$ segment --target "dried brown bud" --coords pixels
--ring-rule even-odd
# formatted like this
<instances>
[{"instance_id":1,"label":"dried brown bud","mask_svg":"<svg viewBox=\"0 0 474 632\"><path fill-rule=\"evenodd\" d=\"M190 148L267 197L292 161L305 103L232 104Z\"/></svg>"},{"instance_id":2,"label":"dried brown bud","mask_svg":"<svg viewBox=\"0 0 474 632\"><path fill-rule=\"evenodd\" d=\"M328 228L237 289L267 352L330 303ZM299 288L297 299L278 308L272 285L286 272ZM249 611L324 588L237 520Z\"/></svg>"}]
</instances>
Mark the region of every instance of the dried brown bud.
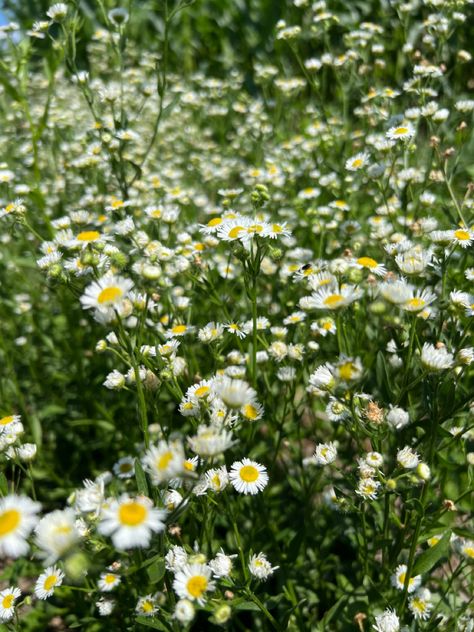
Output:
<instances>
[{"instance_id":1,"label":"dried brown bud","mask_svg":"<svg viewBox=\"0 0 474 632\"><path fill-rule=\"evenodd\" d=\"M180 537L181 535L181 528L179 525L173 524L175 525L170 525L168 528L168 533L173 536Z\"/></svg>"},{"instance_id":2,"label":"dried brown bud","mask_svg":"<svg viewBox=\"0 0 474 632\"><path fill-rule=\"evenodd\" d=\"M468 126L466 122L465 121L461 121L461 122L456 129L458 131L462 131L468 128Z\"/></svg>"},{"instance_id":3,"label":"dried brown bud","mask_svg":"<svg viewBox=\"0 0 474 632\"><path fill-rule=\"evenodd\" d=\"M448 511L456 511L456 507L453 501L449 500L450 499L445 499L443 502L443 507Z\"/></svg>"},{"instance_id":4,"label":"dried brown bud","mask_svg":"<svg viewBox=\"0 0 474 632\"><path fill-rule=\"evenodd\" d=\"M355 615L353 621L357 624L360 631L364 632L364 622L367 618L367 614L360 612Z\"/></svg>"},{"instance_id":5,"label":"dried brown bud","mask_svg":"<svg viewBox=\"0 0 474 632\"><path fill-rule=\"evenodd\" d=\"M430 137L430 146L433 147L433 148L438 146L440 142L440 138L434 135Z\"/></svg>"},{"instance_id":6,"label":"dried brown bud","mask_svg":"<svg viewBox=\"0 0 474 632\"><path fill-rule=\"evenodd\" d=\"M228 590L227 589L224 593L225 598L229 600L233 599L234 597L234 593L232 591Z\"/></svg>"},{"instance_id":7,"label":"dried brown bud","mask_svg":"<svg viewBox=\"0 0 474 632\"><path fill-rule=\"evenodd\" d=\"M456 150L452 147L450 147L443 152L443 157L448 158L454 155Z\"/></svg>"},{"instance_id":8,"label":"dried brown bud","mask_svg":"<svg viewBox=\"0 0 474 632\"><path fill-rule=\"evenodd\" d=\"M375 424L380 424L383 422L384 414L384 410L379 406L377 402L369 402L367 406L364 411L364 415L367 419L369 421Z\"/></svg>"}]
</instances>

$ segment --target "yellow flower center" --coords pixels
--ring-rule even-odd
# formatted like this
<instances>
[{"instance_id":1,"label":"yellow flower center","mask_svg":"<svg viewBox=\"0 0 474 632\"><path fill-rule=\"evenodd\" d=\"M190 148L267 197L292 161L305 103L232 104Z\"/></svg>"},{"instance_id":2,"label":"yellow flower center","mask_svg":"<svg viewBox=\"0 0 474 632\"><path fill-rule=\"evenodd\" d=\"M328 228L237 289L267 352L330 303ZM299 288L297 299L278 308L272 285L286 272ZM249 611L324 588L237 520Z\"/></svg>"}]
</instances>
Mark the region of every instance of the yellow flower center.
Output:
<instances>
[{"instance_id":1,"label":"yellow flower center","mask_svg":"<svg viewBox=\"0 0 474 632\"><path fill-rule=\"evenodd\" d=\"M248 233L258 233L262 232L263 228L262 226L258 224L255 224L248 227L247 230Z\"/></svg>"},{"instance_id":2,"label":"yellow flower center","mask_svg":"<svg viewBox=\"0 0 474 632\"><path fill-rule=\"evenodd\" d=\"M335 200L334 204L338 207L345 207L347 205L345 201L343 200Z\"/></svg>"},{"instance_id":3,"label":"yellow flower center","mask_svg":"<svg viewBox=\"0 0 474 632\"><path fill-rule=\"evenodd\" d=\"M57 582L57 576L53 574L47 577L44 582L44 589L47 591L51 590L56 584Z\"/></svg>"},{"instance_id":4,"label":"yellow flower center","mask_svg":"<svg viewBox=\"0 0 474 632\"><path fill-rule=\"evenodd\" d=\"M221 217L218 217L211 219L207 224L208 227L214 227L222 223L222 219Z\"/></svg>"},{"instance_id":5,"label":"yellow flower center","mask_svg":"<svg viewBox=\"0 0 474 632\"><path fill-rule=\"evenodd\" d=\"M165 470L168 466L173 457L173 453L170 451L168 451L161 455L157 462L157 468L161 470Z\"/></svg>"},{"instance_id":6,"label":"yellow flower center","mask_svg":"<svg viewBox=\"0 0 474 632\"><path fill-rule=\"evenodd\" d=\"M221 485L221 482L218 474L214 474L214 475L212 478L212 482L217 489L220 489Z\"/></svg>"},{"instance_id":7,"label":"yellow flower center","mask_svg":"<svg viewBox=\"0 0 474 632\"><path fill-rule=\"evenodd\" d=\"M406 127L399 127L394 130L394 134L398 136L400 136L408 133L408 128Z\"/></svg>"},{"instance_id":8,"label":"yellow flower center","mask_svg":"<svg viewBox=\"0 0 474 632\"><path fill-rule=\"evenodd\" d=\"M171 331L175 334L181 334L185 332L187 327L185 326L187 325L177 325L173 327Z\"/></svg>"},{"instance_id":9,"label":"yellow flower center","mask_svg":"<svg viewBox=\"0 0 474 632\"><path fill-rule=\"evenodd\" d=\"M112 574L107 574L104 578L104 582L107 584L112 584L115 582L116 578L116 576Z\"/></svg>"},{"instance_id":10,"label":"yellow flower center","mask_svg":"<svg viewBox=\"0 0 474 632\"><path fill-rule=\"evenodd\" d=\"M376 267L377 267L378 263L373 259L369 257L362 257L358 259L357 258L357 263L362 266L365 267L372 269Z\"/></svg>"},{"instance_id":11,"label":"yellow flower center","mask_svg":"<svg viewBox=\"0 0 474 632\"><path fill-rule=\"evenodd\" d=\"M190 595L198 600L207 589L208 582L205 576L197 575L190 578L187 583L187 589Z\"/></svg>"},{"instance_id":12,"label":"yellow flower center","mask_svg":"<svg viewBox=\"0 0 474 632\"><path fill-rule=\"evenodd\" d=\"M463 552L469 557L474 559L474 547L472 546L467 546L463 548Z\"/></svg>"},{"instance_id":13,"label":"yellow flower center","mask_svg":"<svg viewBox=\"0 0 474 632\"><path fill-rule=\"evenodd\" d=\"M281 233L282 231L282 227L278 224L272 224L272 232L277 233Z\"/></svg>"},{"instance_id":14,"label":"yellow flower center","mask_svg":"<svg viewBox=\"0 0 474 632\"><path fill-rule=\"evenodd\" d=\"M193 462L187 460L185 461L184 462L184 469L188 471L194 471L194 466Z\"/></svg>"},{"instance_id":15,"label":"yellow flower center","mask_svg":"<svg viewBox=\"0 0 474 632\"><path fill-rule=\"evenodd\" d=\"M202 386L197 389L196 389L195 393L194 393L196 397L203 397L209 392L210 388L211 387L204 385L206 386Z\"/></svg>"},{"instance_id":16,"label":"yellow flower center","mask_svg":"<svg viewBox=\"0 0 474 632\"><path fill-rule=\"evenodd\" d=\"M72 530L71 526L67 525L62 525L64 526L59 526L54 529L54 534L57 535L65 535L69 534Z\"/></svg>"},{"instance_id":17,"label":"yellow flower center","mask_svg":"<svg viewBox=\"0 0 474 632\"><path fill-rule=\"evenodd\" d=\"M345 363L339 367L339 374L342 380L351 380L353 375L353 370L354 368L352 362L349 362Z\"/></svg>"},{"instance_id":18,"label":"yellow flower center","mask_svg":"<svg viewBox=\"0 0 474 632\"><path fill-rule=\"evenodd\" d=\"M4 536L14 531L18 526L20 522L21 518L20 512L14 509L9 509L0 514L0 537Z\"/></svg>"},{"instance_id":19,"label":"yellow flower center","mask_svg":"<svg viewBox=\"0 0 474 632\"><path fill-rule=\"evenodd\" d=\"M142 603L142 607L143 611L147 613L152 612L154 607L152 602L151 602L147 600Z\"/></svg>"},{"instance_id":20,"label":"yellow flower center","mask_svg":"<svg viewBox=\"0 0 474 632\"><path fill-rule=\"evenodd\" d=\"M155 218L161 218L162 213L161 209L156 209L151 212L151 216Z\"/></svg>"},{"instance_id":21,"label":"yellow flower center","mask_svg":"<svg viewBox=\"0 0 474 632\"><path fill-rule=\"evenodd\" d=\"M352 166L357 168L362 166L363 164L363 160L360 158L358 158L353 161Z\"/></svg>"},{"instance_id":22,"label":"yellow flower center","mask_svg":"<svg viewBox=\"0 0 474 632\"><path fill-rule=\"evenodd\" d=\"M139 503L134 501L130 501L120 506L119 511L119 520L122 525L134 527L139 525L144 522L147 516L147 509L143 505Z\"/></svg>"},{"instance_id":23,"label":"yellow flower center","mask_svg":"<svg viewBox=\"0 0 474 632\"><path fill-rule=\"evenodd\" d=\"M116 286L107 287L102 290L99 294L97 299L99 304L102 304L112 302L121 297L123 293L122 289Z\"/></svg>"},{"instance_id":24,"label":"yellow flower center","mask_svg":"<svg viewBox=\"0 0 474 632\"><path fill-rule=\"evenodd\" d=\"M234 226L229 232L229 237L233 239L238 237L240 233L241 232L246 229L243 228L245 227L239 226Z\"/></svg>"},{"instance_id":25,"label":"yellow flower center","mask_svg":"<svg viewBox=\"0 0 474 632\"><path fill-rule=\"evenodd\" d=\"M8 609L12 607L14 600L14 595L10 594L6 596L5 596L2 601L2 606L4 609Z\"/></svg>"},{"instance_id":26,"label":"yellow flower center","mask_svg":"<svg viewBox=\"0 0 474 632\"><path fill-rule=\"evenodd\" d=\"M14 416L12 415L8 416L6 416L0 419L0 425L4 426L9 424L14 420Z\"/></svg>"},{"instance_id":27,"label":"yellow flower center","mask_svg":"<svg viewBox=\"0 0 474 632\"><path fill-rule=\"evenodd\" d=\"M454 231L454 233L455 237L459 240L462 241L469 240L470 236L469 232L461 229Z\"/></svg>"},{"instance_id":28,"label":"yellow flower center","mask_svg":"<svg viewBox=\"0 0 474 632\"><path fill-rule=\"evenodd\" d=\"M77 235L76 240L86 242L95 241L100 238L101 234L97 231L83 231Z\"/></svg>"},{"instance_id":29,"label":"yellow flower center","mask_svg":"<svg viewBox=\"0 0 474 632\"><path fill-rule=\"evenodd\" d=\"M259 471L256 467L249 465L245 465L247 466L242 467L239 474L241 479L246 482L251 483L249 482L254 482L258 479L259 475Z\"/></svg>"},{"instance_id":30,"label":"yellow flower center","mask_svg":"<svg viewBox=\"0 0 474 632\"><path fill-rule=\"evenodd\" d=\"M112 208L116 209L117 208L121 208L119 207L123 206L123 201L116 199L114 199L111 204Z\"/></svg>"},{"instance_id":31,"label":"yellow flower center","mask_svg":"<svg viewBox=\"0 0 474 632\"><path fill-rule=\"evenodd\" d=\"M243 407L243 413L246 418L251 420L255 420L256 419L258 415L258 411L256 407L251 404L248 404Z\"/></svg>"},{"instance_id":32,"label":"yellow flower center","mask_svg":"<svg viewBox=\"0 0 474 632\"><path fill-rule=\"evenodd\" d=\"M324 304L325 305L331 308L333 307L337 307L344 299L342 295L338 294L332 294L325 298L323 302Z\"/></svg>"},{"instance_id":33,"label":"yellow flower center","mask_svg":"<svg viewBox=\"0 0 474 632\"><path fill-rule=\"evenodd\" d=\"M425 301L418 297L417 297L410 299L407 303L408 306L416 309L417 308L421 308L425 305Z\"/></svg>"}]
</instances>

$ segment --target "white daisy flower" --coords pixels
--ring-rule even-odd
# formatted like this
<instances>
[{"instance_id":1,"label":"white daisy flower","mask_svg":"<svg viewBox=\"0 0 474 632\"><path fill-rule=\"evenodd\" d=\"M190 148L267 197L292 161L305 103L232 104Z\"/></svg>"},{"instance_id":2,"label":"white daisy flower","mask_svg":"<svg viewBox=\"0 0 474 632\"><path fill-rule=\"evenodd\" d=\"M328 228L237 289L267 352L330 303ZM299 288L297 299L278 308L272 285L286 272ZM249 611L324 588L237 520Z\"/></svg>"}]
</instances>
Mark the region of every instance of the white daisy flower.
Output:
<instances>
[{"instance_id":1,"label":"white daisy flower","mask_svg":"<svg viewBox=\"0 0 474 632\"><path fill-rule=\"evenodd\" d=\"M454 355L448 352L444 346L438 348L433 345L428 343L424 343L421 354L421 362L426 369L431 372L437 372L451 368L454 364Z\"/></svg>"},{"instance_id":2,"label":"white daisy flower","mask_svg":"<svg viewBox=\"0 0 474 632\"><path fill-rule=\"evenodd\" d=\"M400 628L400 623L399 619L394 610L386 609L383 613L376 616L375 619L375 623L372 627L375 632L399 632Z\"/></svg>"},{"instance_id":3,"label":"white daisy flower","mask_svg":"<svg viewBox=\"0 0 474 632\"><path fill-rule=\"evenodd\" d=\"M86 287L85 292L80 299L80 301L84 309L95 309L105 321L113 319L116 309L120 311L127 296L133 286L133 281L107 273L102 278Z\"/></svg>"},{"instance_id":4,"label":"white daisy flower","mask_svg":"<svg viewBox=\"0 0 474 632\"><path fill-rule=\"evenodd\" d=\"M120 584L121 580L120 576L116 574L109 572L103 572L100 576L98 583L98 587L101 592L110 592Z\"/></svg>"},{"instance_id":5,"label":"white daisy flower","mask_svg":"<svg viewBox=\"0 0 474 632\"><path fill-rule=\"evenodd\" d=\"M264 489L268 483L269 478L265 467L258 463L247 458L243 459L232 464L229 476L230 481L234 488L240 493L253 495L258 493Z\"/></svg>"},{"instance_id":6,"label":"white daisy flower","mask_svg":"<svg viewBox=\"0 0 474 632\"><path fill-rule=\"evenodd\" d=\"M153 595L150 594L143 597L140 597L135 608L137 614L148 617L154 616L158 611L158 607L156 599Z\"/></svg>"},{"instance_id":7,"label":"white daisy flower","mask_svg":"<svg viewBox=\"0 0 474 632\"><path fill-rule=\"evenodd\" d=\"M102 508L101 521L98 526L98 531L104 535L110 535L114 546L120 550L138 547L144 548L148 547L153 533L161 533L165 528L164 520L167 514L166 510L154 508L151 499L141 496L134 498L124 495L118 500L112 499Z\"/></svg>"},{"instance_id":8,"label":"white daisy flower","mask_svg":"<svg viewBox=\"0 0 474 632\"><path fill-rule=\"evenodd\" d=\"M40 555L45 558L47 564L52 564L75 545L80 540L80 535L76 527L76 515L74 509L68 508L63 510L56 510L45 515L38 524L35 529L36 543L41 551Z\"/></svg>"},{"instance_id":9,"label":"white daisy flower","mask_svg":"<svg viewBox=\"0 0 474 632\"><path fill-rule=\"evenodd\" d=\"M390 140L401 140L406 141L411 139L415 134L415 130L410 123L406 123L399 126L391 127L386 134L387 138Z\"/></svg>"},{"instance_id":10,"label":"white daisy flower","mask_svg":"<svg viewBox=\"0 0 474 632\"><path fill-rule=\"evenodd\" d=\"M31 532L38 522L37 513L41 510L41 505L25 496L9 495L0 500L0 556L17 558L27 553L29 549L29 545L26 540Z\"/></svg>"},{"instance_id":11,"label":"white daisy flower","mask_svg":"<svg viewBox=\"0 0 474 632\"><path fill-rule=\"evenodd\" d=\"M425 620L429 618L433 605L430 600L431 598L431 592L426 588L420 588L409 600L409 609L413 615L416 620Z\"/></svg>"},{"instance_id":12,"label":"white daisy flower","mask_svg":"<svg viewBox=\"0 0 474 632\"><path fill-rule=\"evenodd\" d=\"M21 596L21 592L19 588L15 587L10 587L5 589L0 592L0 621L7 621L12 619L15 613L14 606L15 600Z\"/></svg>"},{"instance_id":13,"label":"white daisy flower","mask_svg":"<svg viewBox=\"0 0 474 632\"><path fill-rule=\"evenodd\" d=\"M255 577L260 580L265 580L273 574L280 566L272 567L265 554L261 552L256 555L252 555L249 561L249 570L251 574Z\"/></svg>"},{"instance_id":14,"label":"white daisy flower","mask_svg":"<svg viewBox=\"0 0 474 632\"><path fill-rule=\"evenodd\" d=\"M346 160L345 164L345 168L350 171L357 171L363 168L367 165L369 158L369 154L366 152L361 152L350 158Z\"/></svg>"},{"instance_id":15,"label":"white daisy flower","mask_svg":"<svg viewBox=\"0 0 474 632\"><path fill-rule=\"evenodd\" d=\"M44 600L52 596L56 588L62 585L63 580L65 576L63 572L55 566L50 566L39 576L36 582L34 592L39 599Z\"/></svg>"},{"instance_id":16,"label":"white daisy flower","mask_svg":"<svg viewBox=\"0 0 474 632\"><path fill-rule=\"evenodd\" d=\"M395 572L392 576L391 580L393 586L399 590L404 590L405 582L406 580L407 566L404 564L398 566ZM408 593L412 593L418 589L421 583L421 576L410 577L408 584Z\"/></svg>"},{"instance_id":17,"label":"white daisy flower","mask_svg":"<svg viewBox=\"0 0 474 632\"><path fill-rule=\"evenodd\" d=\"M211 580L212 572L210 567L204 564L194 563L187 564L180 570L176 574L173 584L173 588L180 598L196 601L200 605L204 605L207 592L212 592L215 588L215 583Z\"/></svg>"},{"instance_id":18,"label":"white daisy flower","mask_svg":"<svg viewBox=\"0 0 474 632\"><path fill-rule=\"evenodd\" d=\"M318 444L315 449L314 458L316 465L326 465L334 462L337 457L337 450L336 445L333 441L329 443Z\"/></svg>"},{"instance_id":19,"label":"white daisy flower","mask_svg":"<svg viewBox=\"0 0 474 632\"><path fill-rule=\"evenodd\" d=\"M184 465L185 457L183 447L180 441L168 442L164 441L160 441L157 446L151 446L146 452L142 460L144 468L150 475L153 483L158 485L184 473Z\"/></svg>"}]
</instances>

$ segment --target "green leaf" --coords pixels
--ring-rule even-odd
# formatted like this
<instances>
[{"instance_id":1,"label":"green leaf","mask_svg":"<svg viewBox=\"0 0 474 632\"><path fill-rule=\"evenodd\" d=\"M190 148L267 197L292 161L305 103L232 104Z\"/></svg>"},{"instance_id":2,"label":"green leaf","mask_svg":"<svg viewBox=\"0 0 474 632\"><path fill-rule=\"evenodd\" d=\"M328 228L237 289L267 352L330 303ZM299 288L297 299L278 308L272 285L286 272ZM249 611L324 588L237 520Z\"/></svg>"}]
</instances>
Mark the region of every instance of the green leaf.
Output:
<instances>
[{"instance_id":1,"label":"green leaf","mask_svg":"<svg viewBox=\"0 0 474 632\"><path fill-rule=\"evenodd\" d=\"M428 572L439 560L447 554L449 546L451 531L447 531L439 542L433 547L423 552L418 558L413 569L413 575L423 574Z\"/></svg>"},{"instance_id":2,"label":"green leaf","mask_svg":"<svg viewBox=\"0 0 474 632\"><path fill-rule=\"evenodd\" d=\"M245 610L256 611L260 611L260 608L254 603L250 601L243 601L234 605L235 610Z\"/></svg>"},{"instance_id":3,"label":"green leaf","mask_svg":"<svg viewBox=\"0 0 474 632\"><path fill-rule=\"evenodd\" d=\"M164 632L169 632L170 628L163 623L157 620L153 619L152 620L146 617L136 617L136 623L140 624L153 629L160 630Z\"/></svg>"},{"instance_id":4,"label":"green leaf","mask_svg":"<svg viewBox=\"0 0 474 632\"><path fill-rule=\"evenodd\" d=\"M135 475L138 491L142 495L149 496L148 484L145 473L143 469L139 460L137 459L135 462Z\"/></svg>"},{"instance_id":5,"label":"green leaf","mask_svg":"<svg viewBox=\"0 0 474 632\"><path fill-rule=\"evenodd\" d=\"M151 582L155 584L159 582L163 577L165 573L165 565L164 560L161 558L156 560L150 565L149 565L147 569L147 573Z\"/></svg>"}]
</instances>

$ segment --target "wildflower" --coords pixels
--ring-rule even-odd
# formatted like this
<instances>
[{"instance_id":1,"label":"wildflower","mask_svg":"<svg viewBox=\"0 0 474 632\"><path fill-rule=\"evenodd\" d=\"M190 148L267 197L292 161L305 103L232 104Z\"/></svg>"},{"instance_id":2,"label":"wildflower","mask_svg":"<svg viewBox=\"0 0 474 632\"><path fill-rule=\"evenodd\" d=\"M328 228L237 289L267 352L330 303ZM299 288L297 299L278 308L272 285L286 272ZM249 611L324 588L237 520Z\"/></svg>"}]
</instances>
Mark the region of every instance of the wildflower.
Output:
<instances>
[{"instance_id":1,"label":"wildflower","mask_svg":"<svg viewBox=\"0 0 474 632\"><path fill-rule=\"evenodd\" d=\"M394 610L386 609L383 613L375 617L375 624L371 627L377 632L399 632L400 628L400 624L399 619Z\"/></svg>"},{"instance_id":2,"label":"wildflower","mask_svg":"<svg viewBox=\"0 0 474 632\"><path fill-rule=\"evenodd\" d=\"M17 558L26 554L29 548L29 544L26 540L32 530L38 522L36 514L41 510L40 504L31 500L27 496L8 495L0 500L0 556Z\"/></svg>"},{"instance_id":3,"label":"wildflower","mask_svg":"<svg viewBox=\"0 0 474 632\"><path fill-rule=\"evenodd\" d=\"M45 515L40 521L35 529L36 543L40 550L40 555L46 559L46 563L53 563L73 547L80 540L80 535L76 527L75 520L76 518L74 510L69 508L62 510L56 510Z\"/></svg>"},{"instance_id":4,"label":"wildflower","mask_svg":"<svg viewBox=\"0 0 474 632\"><path fill-rule=\"evenodd\" d=\"M119 371L114 369L112 372L107 375L106 379L102 385L111 390L118 390L122 389L125 385L125 376Z\"/></svg>"},{"instance_id":5,"label":"wildflower","mask_svg":"<svg viewBox=\"0 0 474 632\"><path fill-rule=\"evenodd\" d=\"M8 621L12 619L15 613L14 606L14 601L21 596L21 592L19 588L15 587L10 587L5 589L0 592L0 621Z\"/></svg>"},{"instance_id":6,"label":"wildflower","mask_svg":"<svg viewBox=\"0 0 474 632\"><path fill-rule=\"evenodd\" d=\"M39 576L36 582L34 591L36 596L40 599L44 600L50 597L54 594L55 588L61 586L65 575L62 571L55 566L50 566Z\"/></svg>"},{"instance_id":7,"label":"wildflower","mask_svg":"<svg viewBox=\"0 0 474 632\"><path fill-rule=\"evenodd\" d=\"M390 128L386 134L387 138L391 140L399 140L406 141L411 139L415 134L415 130L411 124L409 123L406 124Z\"/></svg>"},{"instance_id":8,"label":"wildflower","mask_svg":"<svg viewBox=\"0 0 474 632\"><path fill-rule=\"evenodd\" d=\"M362 292L352 286L346 285L341 287L337 292L327 288L320 289L309 297L309 303L308 307L314 309L320 309L337 310L345 307L358 299L362 296Z\"/></svg>"},{"instance_id":9,"label":"wildflower","mask_svg":"<svg viewBox=\"0 0 474 632\"><path fill-rule=\"evenodd\" d=\"M229 482L229 478L227 470L225 466L223 466L217 469L211 469L207 471L205 475L209 488L216 492L219 492L226 488Z\"/></svg>"},{"instance_id":10,"label":"wildflower","mask_svg":"<svg viewBox=\"0 0 474 632\"><path fill-rule=\"evenodd\" d=\"M118 500L112 499L108 501L108 506L102 508L101 520L98 526L98 531L105 535L110 535L114 546L120 550L138 547L148 547L153 533L161 533L165 527L164 520L167 514L165 510L154 508L150 499L142 496L134 498L124 495Z\"/></svg>"},{"instance_id":11,"label":"wildflower","mask_svg":"<svg viewBox=\"0 0 474 632\"><path fill-rule=\"evenodd\" d=\"M374 500L377 496L377 491L380 486L379 482L369 477L363 478L359 481L357 489L354 491L365 499Z\"/></svg>"},{"instance_id":12,"label":"wildflower","mask_svg":"<svg viewBox=\"0 0 474 632\"><path fill-rule=\"evenodd\" d=\"M193 452L203 457L212 457L221 454L234 444L231 433L224 429L219 429L213 426L200 425L197 430L197 434L191 437L188 437L188 442Z\"/></svg>"},{"instance_id":13,"label":"wildflower","mask_svg":"<svg viewBox=\"0 0 474 632\"><path fill-rule=\"evenodd\" d=\"M113 469L114 474L120 479L124 479L133 478L134 474L135 466L135 458L129 456L125 456L120 459L114 464Z\"/></svg>"},{"instance_id":14,"label":"wildflower","mask_svg":"<svg viewBox=\"0 0 474 632\"><path fill-rule=\"evenodd\" d=\"M258 493L264 489L268 483L269 478L265 467L254 461L244 457L241 461L237 461L232 464L229 476L230 481L234 488L240 493L253 495Z\"/></svg>"},{"instance_id":15,"label":"wildflower","mask_svg":"<svg viewBox=\"0 0 474 632\"><path fill-rule=\"evenodd\" d=\"M98 609L100 616L109 616L112 612L115 606L116 602L109 599L102 598L95 604Z\"/></svg>"},{"instance_id":16,"label":"wildflower","mask_svg":"<svg viewBox=\"0 0 474 632\"><path fill-rule=\"evenodd\" d=\"M147 617L153 616L158 612L158 608L156 600L154 596L150 594L143 597L140 597L136 605L135 610L138 614Z\"/></svg>"},{"instance_id":17,"label":"wildflower","mask_svg":"<svg viewBox=\"0 0 474 632\"><path fill-rule=\"evenodd\" d=\"M317 444L314 455L315 463L318 465L326 465L334 462L337 456L337 451L336 444L332 442L324 444Z\"/></svg>"},{"instance_id":18,"label":"wildflower","mask_svg":"<svg viewBox=\"0 0 474 632\"><path fill-rule=\"evenodd\" d=\"M436 295L428 290L424 289L422 290L416 290L412 296L404 303L400 306L406 311L413 312L419 312L425 309L429 305L436 299Z\"/></svg>"},{"instance_id":19,"label":"wildflower","mask_svg":"<svg viewBox=\"0 0 474 632\"><path fill-rule=\"evenodd\" d=\"M356 267L362 269L364 268L369 270L369 271L377 276L381 276L382 277L386 275L387 271L386 267L382 264L378 263L374 258L363 256L356 259L355 263Z\"/></svg>"},{"instance_id":20,"label":"wildflower","mask_svg":"<svg viewBox=\"0 0 474 632\"><path fill-rule=\"evenodd\" d=\"M345 161L345 168L350 171L355 171L359 170L363 168L367 165L369 159L369 155L367 152L363 152L357 154Z\"/></svg>"},{"instance_id":21,"label":"wildflower","mask_svg":"<svg viewBox=\"0 0 474 632\"><path fill-rule=\"evenodd\" d=\"M67 15L68 8L66 4L62 3L56 3L51 6L45 14L53 21L59 23L63 21Z\"/></svg>"},{"instance_id":22,"label":"wildflower","mask_svg":"<svg viewBox=\"0 0 474 632\"><path fill-rule=\"evenodd\" d=\"M233 564L231 559L237 557L237 555L226 555L222 550L218 552L215 558L209 562L209 566L212 571L214 576L218 578L227 577L231 575Z\"/></svg>"},{"instance_id":23,"label":"wildflower","mask_svg":"<svg viewBox=\"0 0 474 632\"><path fill-rule=\"evenodd\" d=\"M474 239L474 232L463 228L462 228L452 231L451 239L452 239L454 244L459 245L463 248L467 248L473 243Z\"/></svg>"},{"instance_id":24,"label":"wildflower","mask_svg":"<svg viewBox=\"0 0 474 632\"><path fill-rule=\"evenodd\" d=\"M419 463L419 456L408 446L407 446L397 452L397 462L399 466L408 469L412 469L416 468Z\"/></svg>"},{"instance_id":25,"label":"wildflower","mask_svg":"<svg viewBox=\"0 0 474 632\"><path fill-rule=\"evenodd\" d=\"M110 592L120 584L121 580L120 576L113 573L107 572L103 572L105 573L101 573L98 583L98 587L100 591L105 592Z\"/></svg>"},{"instance_id":26,"label":"wildflower","mask_svg":"<svg viewBox=\"0 0 474 632\"><path fill-rule=\"evenodd\" d=\"M466 540L461 543L460 550L461 554L465 556L466 558L474 560L474 540Z\"/></svg>"},{"instance_id":27,"label":"wildflower","mask_svg":"<svg viewBox=\"0 0 474 632\"><path fill-rule=\"evenodd\" d=\"M252 555L249 561L249 570L251 574L255 577L260 580L265 580L273 574L280 566L272 567L265 554L261 552L262 553Z\"/></svg>"},{"instance_id":28,"label":"wildflower","mask_svg":"<svg viewBox=\"0 0 474 632\"><path fill-rule=\"evenodd\" d=\"M390 409L386 417L387 422L394 428L398 430L406 426L409 422L409 415L406 411L399 407L390 406Z\"/></svg>"},{"instance_id":29,"label":"wildflower","mask_svg":"<svg viewBox=\"0 0 474 632\"><path fill-rule=\"evenodd\" d=\"M125 299L134 285L131 280L109 274L105 274L102 278L88 286L80 300L84 309L95 309L98 314L103 321L107 322L113 319L115 315L115 310L121 311Z\"/></svg>"},{"instance_id":30,"label":"wildflower","mask_svg":"<svg viewBox=\"0 0 474 632\"><path fill-rule=\"evenodd\" d=\"M424 343L421 354L421 361L423 366L430 372L437 372L451 368L454 364L454 358L453 354L449 353L444 346L438 348L433 345L428 343Z\"/></svg>"},{"instance_id":31,"label":"wildflower","mask_svg":"<svg viewBox=\"0 0 474 632\"><path fill-rule=\"evenodd\" d=\"M419 588L415 595L409 599L409 609L413 615L416 620L425 620L429 618L433 605L430 600L431 598L431 594L429 590L425 588Z\"/></svg>"},{"instance_id":32,"label":"wildflower","mask_svg":"<svg viewBox=\"0 0 474 632\"><path fill-rule=\"evenodd\" d=\"M394 574L391 579L393 586L399 590L404 590L404 587L406 579L407 566L404 564L398 566ZM420 586L421 582L421 576L410 577L408 584L408 593L413 593Z\"/></svg>"},{"instance_id":33,"label":"wildflower","mask_svg":"<svg viewBox=\"0 0 474 632\"><path fill-rule=\"evenodd\" d=\"M396 305L403 304L410 300L412 293L412 287L403 280L399 280L394 282L386 282L379 285L379 290L383 298L389 302Z\"/></svg>"},{"instance_id":34,"label":"wildflower","mask_svg":"<svg viewBox=\"0 0 474 632\"><path fill-rule=\"evenodd\" d=\"M173 584L173 588L179 597L193 601L197 601L198 605L204 605L207 592L213 591L215 587L214 583L211 579L212 572L210 567L204 564L194 563L192 564L187 564L180 570L176 574Z\"/></svg>"},{"instance_id":35,"label":"wildflower","mask_svg":"<svg viewBox=\"0 0 474 632\"><path fill-rule=\"evenodd\" d=\"M243 407L249 404L254 404L256 399L256 391L244 381L239 379L234 379L227 377L223 377L215 380L213 384L213 390L216 396L228 407L235 410Z\"/></svg>"},{"instance_id":36,"label":"wildflower","mask_svg":"<svg viewBox=\"0 0 474 632\"><path fill-rule=\"evenodd\" d=\"M333 372L333 366L327 363L317 368L310 376L309 381L309 390L317 392L317 391L324 390L322 391L330 390L334 387L335 383L335 378Z\"/></svg>"},{"instance_id":37,"label":"wildflower","mask_svg":"<svg viewBox=\"0 0 474 632\"><path fill-rule=\"evenodd\" d=\"M184 451L181 442L177 441L170 443L164 441L160 441L157 446L151 446L146 452L142 460L144 468L150 475L154 484L158 485L176 476L181 476L184 472Z\"/></svg>"}]
</instances>

